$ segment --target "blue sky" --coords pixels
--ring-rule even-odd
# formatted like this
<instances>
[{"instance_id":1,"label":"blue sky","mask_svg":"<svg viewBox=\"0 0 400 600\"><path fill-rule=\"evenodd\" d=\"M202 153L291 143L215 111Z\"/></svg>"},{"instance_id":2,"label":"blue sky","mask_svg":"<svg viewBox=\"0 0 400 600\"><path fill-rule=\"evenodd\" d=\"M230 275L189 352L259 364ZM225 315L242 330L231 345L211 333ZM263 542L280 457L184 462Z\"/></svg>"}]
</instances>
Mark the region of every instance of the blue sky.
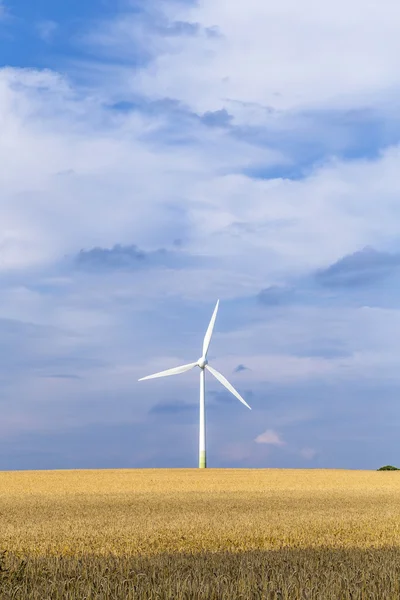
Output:
<instances>
[{"instance_id":1,"label":"blue sky","mask_svg":"<svg viewBox=\"0 0 400 600\"><path fill-rule=\"evenodd\" d=\"M399 85L400 41L397 30L400 8L394 2L385 8L358 0L320 5L311 0L262 1L182 0L60 2L16 0L0 0L0 342L3 358L0 369L0 469L135 467L196 467L198 450L198 378L195 372L162 380L137 382L144 375L196 359L217 297L221 302L210 353L214 366L226 375L254 409L250 412L213 380L207 380L207 448L210 467L376 468L387 463L400 465L397 430L400 425L400 311L400 154Z\"/></svg>"}]
</instances>

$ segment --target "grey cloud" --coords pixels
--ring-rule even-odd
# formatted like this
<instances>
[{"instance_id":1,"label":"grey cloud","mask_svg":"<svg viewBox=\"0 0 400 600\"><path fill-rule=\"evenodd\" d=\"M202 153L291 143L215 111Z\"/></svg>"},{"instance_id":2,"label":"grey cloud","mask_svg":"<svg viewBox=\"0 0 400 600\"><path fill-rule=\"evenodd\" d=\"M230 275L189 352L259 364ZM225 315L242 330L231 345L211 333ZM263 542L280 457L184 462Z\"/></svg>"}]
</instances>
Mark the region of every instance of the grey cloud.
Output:
<instances>
[{"instance_id":1,"label":"grey cloud","mask_svg":"<svg viewBox=\"0 0 400 600\"><path fill-rule=\"evenodd\" d=\"M233 118L228 112L225 108L215 111L208 111L201 116L200 119L202 123L210 127L229 127Z\"/></svg>"},{"instance_id":2,"label":"grey cloud","mask_svg":"<svg viewBox=\"0 0 400 600\"><path fill-rule=\"evenodd\" d=\"M182 21L176 21L171 23L162 30L163 35L182 36L194 36L199 34L202 30L202 26L198 23L194 23Z\"/></svg>"},{"instance_id":3,"label":"grey cloud","mask_svg":"<svg viewBox=\"0 0 400 600\"><path fill-rule=\"evenodd\" d=\"M145 253L137 248L135 245L123 246L117 244L111 249L96 247L89 250L81 250L75 260L77 266L87 268L123 268L135 266L139 261L143 261L146 257Z\"/></svg>"},{"instance_id":4,"label":"grey cloud","mask_svg":"<svg viewBox=\"0 0 400 600\"><path fill-rule=\"evenodd\" d=\"M167 97L160 100L156 100L150 103L146 102L146 106L140 108L150 114L164 114L174 119L175 125L181 128L187 127L192 132L194 123L199 123L208 127L213 128L219 127L226 129L231 129L233 117L225 108L213 111L207 111L202 114L198 114L177 100Z\"/></svg>"},{"instance_id":5,"label":"grey cloud","mask_svg":"<svg viewBox=\"0 0 400 600\"><path fill-rule=\"evenodd\" d=\"M249 368L242 364L239 364L234 370L233 372L236 373L243 372L241 371L249 370Z\"/></svg>"},{"instance_id":6,"label":"grey cloud","mask_svg":"<svg viewBox=\"0 0 400 600\"><path fill-rule=\"evenodd\" d=\"M348 287L350 288L364 286L375 283L398 271L400 266L400 254L392 254L385 252L378 251L370 247L365 248L352 254L345 256L327 268L323 269L316 273L316 279L319 284L328 287Z\"/></svg>"},{"instance_id":7,"label":"grey cloud","mask_svg":"<svg viewBox=\"0 0 400 600\"><path fill-rule=\"evenodd\" d=\"M153 267L182 268L186 266L194 266L200 263L202 259L190 255L179 250L169 250L162 248L152 251L145 251L140 249L135 245L125 245L117 244L110 248L95 247L89 250L81 250L75 258L74 262L75 266L81 269L93 271L100 271L127 270Z\"/></svg>"},{"instance_id":8,"label":"grey cloud","mask_svg":"<svg viewBox=\"0 0 400 600\"><path fill-rule=\"evenodd\" d=\"M210 27L206 27L204 31L209 38L219 38L223 37L221 32L218 26L214 26Z\"/></svg>"},{"instance_id":9,"label":"grey cloud","mask_svg":"<svg viewBox=\"0 0 400 600\"><path fill-rule=\"evenodd\" d=\"M233 116L224 108L199 114L193 111L177 99L166 97L156 100L151 101L147 98L138 96L137 98L126 100L122 100L106 106L108 108L116 111L125 112L133 112L137 111L150 116L158 117L163 116L171 121L168 126L164 123L156 130L158 137L163 132L166 134L173 125L181 130L180 135L186 130L192 134L194 124L197 123L213 128L218 127L228 129L232 129Z\"/></svg>"},{"instance_id":10,"label":"grey cloud","mask_svg":"<svg viewBox=\"0 0 400 600\"><path fill-rule=\"evenodd\" d=\"M295 292L292 288L281 286L273 285L275 286L270 286L261 290L257 297L259 302L263 305L268 306L278 306L286 304L292 300Z\"/></svg>"},{"instance_id":11,"label":"grey cloud","mask_svg":"<svg viewBox=\"0 0 400 600\"><path fill-rule=\"evenodd\" d=\"M195 37L203 34L210 39L221 37L221 32L217 26L205 27L198 22L180 21L163 22L161 25L162 19L159 20L158 33L164 36L182 36Z\"/></svg>"}]
</instances>

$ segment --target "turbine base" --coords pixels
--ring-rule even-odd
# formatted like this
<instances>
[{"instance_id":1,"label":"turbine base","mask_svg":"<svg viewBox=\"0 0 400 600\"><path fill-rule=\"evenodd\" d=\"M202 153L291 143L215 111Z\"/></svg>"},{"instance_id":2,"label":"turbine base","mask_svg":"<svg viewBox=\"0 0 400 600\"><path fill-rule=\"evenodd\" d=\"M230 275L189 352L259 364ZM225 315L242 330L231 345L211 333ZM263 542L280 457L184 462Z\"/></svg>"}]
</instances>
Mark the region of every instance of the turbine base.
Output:
<instances>
[{"instance_id":1,"label":"turbine base","mask_svg":"<svg viewBox=\"0 0 400 600\"><path fill-rule=\"evenodd\" d=\"M199 457L199 468L206 468L206 454L205 450L203 451L201 451Z\"/></svg>"}]
</instances>

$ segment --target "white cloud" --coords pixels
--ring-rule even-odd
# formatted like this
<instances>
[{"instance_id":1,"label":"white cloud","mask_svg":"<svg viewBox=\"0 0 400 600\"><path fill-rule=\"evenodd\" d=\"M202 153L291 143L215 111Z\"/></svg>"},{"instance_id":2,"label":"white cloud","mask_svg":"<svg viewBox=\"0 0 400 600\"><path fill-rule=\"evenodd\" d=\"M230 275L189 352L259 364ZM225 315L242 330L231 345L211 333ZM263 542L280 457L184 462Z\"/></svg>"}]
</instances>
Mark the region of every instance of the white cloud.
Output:
<instances>
[{"instance_id":1,"label":"white cloud","mask_svg":"<svg viewBox=\"0 0 400 600\"><path fill-rule=\"evenodd\" d=\"M114 116L101 107L101 98L83 96L56 73L24 70L4 69L0 73L0 96L2 136L0 143L0 157L2 164L0 187L2 194L0 209L3 230L0 242L3 269L37 264L69 252L96 245L109 247L116 243L135 243L149 247L157 247L170 243L183 232L189 237L204 236L198 223L202 218L190 209L197 201L192 191L200 181L221 170L242 168L263 157L272 162L282 160L277 153L262 151L243 142L230 142L221 134L193 126L194 143L187 147L175 146L161 140L145 142L145 138L162 125L162 115L158 118L134 115ZM221 209L212 228L229 222Z\"/></svg>"},{"instance_id":2,"label":"white cloud","mask_svg":"<svg viewBox=\"0 0 400 600\"><path fill-rule=\"evenodd\" d=\"M153 307L158 297L195 301L218 297L229 299L252 295L279 277L299 272L307 273L365 245L383 246L397 237L400 150L397 146L386 150L375 160L333 161L323 164L302 180L254 179L239 173L248 166L263 164L270 167L288 160L279 152L235 139L223 131L190 123L190 138L183 144L171 143L164 130L178 127L172 117L163 114L115 113L104 107L103 89L86 92L56 72L24 69L1 69L0 74L0 163L0 218L3 226L0 236L0 273L50 263L81 248L135 243L146 248L168 245L183 234L187 250L212 257L214 262L201 269L167 270L137 273L131 285L112 278L112 290L121 285L137 308L144 299ZM367 366L392 370L397 345L389 341L396 315L383 316L341 312L338 318L313 308L306 312L286 312L286 322L277 321L249 328L245 332L216 335L213 347L224 356L227 341L233 354L221 363L221 370L229 374L239 362L251 366L251 372L241 373L241 381L279 381L362 372ZM56 306L41 294L19 286L4 291L0 304L4 317L23 318L27 315L38 322L85 329L88 334L97 328L100 336L112 331L115 324L106 307L98 310L84 303L103 294L102 282L94 280L87 284L80 282L80 294L66 283L63 300ZM203 3L192 9L196 12L175 15L208 25L220 24L223 38L170 37L167 44L224 44L246 34L236 29L243 8L234 2L231 15L224 12L221 3ZM325 359L320 357L292 356L289 349L327 327L337 329L346 339L362 337L351 358ZM243 23L243 31L251 30L249 19L270 8L253 3ZM183 46L176 56L165 54L164 59L185 61ZM276 5L272 19L288 19ZM326 17L315 6L314 20L322 20ZM257 86L268 78L253 74ZM201 85L202 70L192 74ZM337 13L331 27L335 28L341 22ZM124 85L128 91L133 79L127 79ZM373 320L379 319L380 327L373 329ZM244 85L242 100L250 90ZM299 28L306 27L300 17Z\"/></svg>"},{"instance_id":3,"label":"white cloud","mask_svg":"<svg viewBox=\"0 0 400 600\"><path fill-rule=\"evenodd\" d=\"M323 9L314 1L308 0L300 7L293 1L266 3L261 0L250 0L250 4L205 0L191 5L167 0L162 5L166 19L200 24L199 35L167 35L156 19L126 12L94 29L85 39L86 43L114 58L115 66L85 63L83 72L107 99L139 99L144 92L151 99L177 98L198 113L225 107L244 125L264 123L275 133L295 128L298 139L306 140L315 123L296 120L297 110L310 109L380 107L394 116L398 96L397 75L400 52L394 52L400 44L395 25L400 9L394 2L383 10L376 4L354 0L349 4L342 1ZM170 145L166 153L159 150L149 170L144 169L144 182L140 192L155 215L162 212L161 206L154 202L149 186L152 170L157 172L156 182L161 186L153 193L176 198L186 211L191 247L194 251L227 257L241 275L268 280L280 272L308 271L368 244L380 247L397 236L396 223L400 152L397 146L384 149L376 160L326 160L300 182L274 178L259 180L243 174L245 167L266 168L290 163L289 159L270 149L256 149L218 130L200 133L194 123L191 132L193 141L181 151ZM120 121L119 135L125 140L130 127L129 117ZM139 143L132 149L127 143L125 150L139 156L144 147ZM220 35L206 36L204 28L217 25ZM139 67L144 49L154 58ZM135 66L118 65L118 59L135 59ZM153 234L161 238L166 225L163 221ZM154 128L153 117L145 121L145 128ZM275 114L267 108L271 105L283 110ZM168 168L159 168L162 161L168 161ZM142 238L151 239L148 228ZM142 135L139 126L134 133ZM135 183L141 174L135 173Z\"/></svg>"},{"instance_id":4,"label":"white cloud","mask_svg":"<svg viewBox=\"0 0 400 600\"><path fill-rule=\"evenodd\" d=\"M290 110L314 107L351 107L374 103L383 95L398 92L398 73L400 65L400 43L397 28L400 12L399 4L391 0L383 6L374 1L342 0L328 5L312 0L305 0L300 4L294 0L274 1L254 0L244 3L239 0L203 0L195 3L163 2L164 14L169 20L197 23L204 28L216 27L220 36L196 35L166 36L163 31L152 31L145 22L138 21L137 15L125 14L91 35L90 41L107 49L107 53L125 59L131 57L138 47L146 46L157 60L131 76L132 85L153 97L172 97L180 99L199 112L227 107L241 120L251 118L265 120L264 106Z\"/></svg>"},{"instance_id":5,"label":"white cloud","mask_svg":"<svg viewBox=\"0 0 400 600\"><path fill-rule=\"evenodd\" d=\"M0 97L2 136L0 142L0 157L3 166L0 174L1 270L45 263L63 255L97 245L109 247L116 243L136 243L148 248L168 245L183 232L189 251L221 257L225 277L214 271L215 285L228 292L248 293L263 287L280 272L307 272L368 244L380 247L397 235L396 223L400 150L396 147L387 150L376 160L334 161L320 167L302 181L280 179L258 180L239 173L248 166L262 161L271 166L285 160L279 153L233 139L223 132L193 123L190 142L183 145L169 143L156 128L168 124L168 117L161 114L156 117L139 113L114 115L103 107L101 96L84 94L55 72L3 69L0 73ZM173 290L195 295L202 292L195 289L214 285L195 274L169 278Z\"/></svg>"},{"instance_id":6,"label":"white cloud","mask_svg":"<svg viewBox=\"0 0 400 600\"><path fill-rule=\"evenodd\" d=\"M322 263L329 263L346 254L367 244L367 240L379 246L387 240L397 235L393 216L398 212L394 199L400 192L400 187L397 176L400 163L400 153L397 147L386 150L376 161L360 160L350 163L335 161L317 169L308 177L297 182L282 179L256 180L238 174L205 180L196 186L195 192L197 201L215 198L214 202L205 204L194 210L199 228L215 234L208 246L212 249L224 246L226 251L237 254L248 251L269 253L269 263L279 262L281 266L290 269L311 269ZM235 222L244 222L250 226L249 231L233 232L229 225ZM226 221L217 221L216 216L222 214ZM215 222L214 233L210 229Z\"/></svg>"},{"instance_id":7,"label":"white cloud","mask_svg":"<svg viewBox=\"0 0 400 600\"><path fill-rule=\"evenodd\" d=\"M268 428L265 432L257 436L254 441L257 443L262 444L267 444L280 446L285 445L285 443L281 438L279 434L274 431Z\"/></svg>"},{"instance_id":8,"label":"white cloud","mask_svg":"<svg viewBox=\"0 0 400 600\"><path fill-rule=\"evenodd\" d=\"M5 367L6 397L17 399L5 416L3 428L26 430L110 420L110 405L115 421L144 417L152 403L166 396L177 399L198 394L196 376L145 385L137 384L137 377L196 358L216 297L225 301L213 340L214 366L228 377L239 363L250 367L231 381L243 395L253 390L255 412L238 413L244 439L253 439L241 425L252 422L258 408L273 428L302 423L325 414L340 385L398 383L400 313L396 310L318 307L319 301L330 302L329 290L313 297L308 306L288 306L275 312L257 305L254 297L260 289L326 265L368 244L381 249L398 243L400 147L385 148L376 159L343 160L325 159L301 180L253 178L243 173L296 165L267 137L294 127L296 139L309 143L309 133L296 110L377 106L394 115L400 42L396 30L399 7L393 2L378 12L377 4L354 2L324 6L306 0L301 6L287 0L282 3L202 1L192 5L163 3L172 18L218 27L221 35L174 36L148 31L141 21L132 29L132 15L125 15L90 40L114 59L142 57L136 51L147 47L156 59L140 68L89 63L75 65L82 86L54 71L0 69L0 284L0 316L53 327L30 337L13 324L1 323L8 336L2 339L11 368ZM212 258L203 267L92 275L67 273L55 279L45 266L84 248L134 243L145 249L169 246L174 238L184 238L183 250ZM269 126L263 133L267 143L252 144L222 128L205 126L190 111L218 110L225 106L234 116L234 124ZM187 103L173 114L148 105L130 112L110 109L112 101L121 99L146 104L145 92L151 99L169 97ZM224 447L225 458L250 460L251 448L240 442ZM284 445L279 435L271 428L256 438L257 443ZM317 353L326 340L345 352L342 356L325 357ZM210 307L202 327L198 318L206 301ZM302 448L300 456L311 461L313 449ZM282 389L287 403L275 402ZM221 392L218 381L206 384ZM281 109L280 113L268 111L268 105Z\"/></svg>"}]
</instances>

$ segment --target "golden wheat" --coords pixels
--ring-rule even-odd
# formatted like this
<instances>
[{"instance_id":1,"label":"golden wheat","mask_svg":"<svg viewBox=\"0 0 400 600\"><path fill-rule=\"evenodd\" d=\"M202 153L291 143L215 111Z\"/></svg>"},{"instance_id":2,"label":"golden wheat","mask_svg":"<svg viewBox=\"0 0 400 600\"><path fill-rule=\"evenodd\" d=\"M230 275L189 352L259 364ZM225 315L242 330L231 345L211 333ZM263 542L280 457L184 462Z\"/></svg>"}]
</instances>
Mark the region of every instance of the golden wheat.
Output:
<instances>
[{"instance_id":1,"label":"golden wheat","mask_svg":"<svg viewBox=\"0 0 400 600\"><path fill-rule=\"evenodd\" d=\"M386 582L392 581L393 594L397 594L395 568L400 548L400 475L396 472L321 470L218 470L148 470L63 471L45 472L0 472L0 515L1 549L8 552L14 584L20 577L16 561L26 558L32 566L30 572L38 586L40 568L57 579L64 570L59 566L52 568L62 556L73 561L64 573L69 582L68 568L77 570L80 564L85 566L88 581L104 569L110 573L110 560L147 560L138 589L145 599L161 582L150 579L156 565L171 576L171 560L182 566L173 595L168 597L207 597L201 578L187 557L197 557L197 564L203 560L209 587L213 583L212 564L222 564L220 574L226 569L224 594L240 571L240 563L233 567L234 555L248 563L252 556L251 580L255 586L259 575L253 569L276 556L269 591L289 588L301 595L300 585L290 569L283 578L289 560L297 560L295 572L304 574L303 588L311 576L303 564L306 556L310 566L322 563L320 557L330 553L332 562L345 555L344 564L353 565L345 577L354 579L355 590L357 577L361 580L360 564L367 565L374 556L372 568L383 574L387 570ZM334 590L333 579L321 570L315 575L320 583L311 586L316 594L319 589ZM315 598L324 596L289 595L288 598ZM251 585L244 594L230 597L250 598ZM243 575L236 581L235 594L243 583ZM379 564L385 555L392 566ZM110 593L103 598L125 597ZM215 585L208 593L214 598ZM160 567L166 559L170 567ZM192 581L197 576L199 588ZM358 563L350 557L358 555ZM34 598L26 587L25 593Z\"/></svg>"}]
</instances>

